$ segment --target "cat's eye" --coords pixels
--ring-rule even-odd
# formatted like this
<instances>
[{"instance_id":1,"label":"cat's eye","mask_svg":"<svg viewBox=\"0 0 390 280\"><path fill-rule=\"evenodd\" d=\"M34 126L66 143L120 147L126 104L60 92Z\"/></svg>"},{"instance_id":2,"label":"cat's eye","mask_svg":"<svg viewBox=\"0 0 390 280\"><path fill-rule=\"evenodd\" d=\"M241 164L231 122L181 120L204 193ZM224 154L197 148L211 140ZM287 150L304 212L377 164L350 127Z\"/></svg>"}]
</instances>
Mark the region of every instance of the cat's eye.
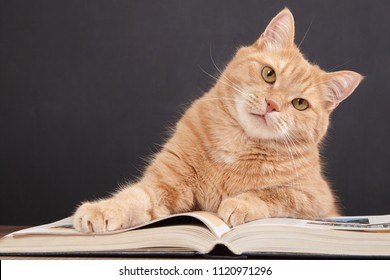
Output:
<instances>
[{"instance_id":1,"label":"cat's eye","mask_svg":"<svg viewBox=\"0 0 390 280\"><path fill-rule=\"evenodd\" d=\"M292 104L296 110L303 111L309 108L309 102L306 100L302 98L297 98L292 100Z\"/></svg>"},{"instance_id":2,"label":"cat's eye","mask_svg":"<svg viewBox=\"0 0 390 280\"><path fill-rule=\"evenodd\" d=\"M276 75L275 70L268 66L265 66L262 70L261 75L262 73L262 79L263 77L264 81L270 84L271 84L275 83L276 79Z\"/></svg>"}]
</instances>

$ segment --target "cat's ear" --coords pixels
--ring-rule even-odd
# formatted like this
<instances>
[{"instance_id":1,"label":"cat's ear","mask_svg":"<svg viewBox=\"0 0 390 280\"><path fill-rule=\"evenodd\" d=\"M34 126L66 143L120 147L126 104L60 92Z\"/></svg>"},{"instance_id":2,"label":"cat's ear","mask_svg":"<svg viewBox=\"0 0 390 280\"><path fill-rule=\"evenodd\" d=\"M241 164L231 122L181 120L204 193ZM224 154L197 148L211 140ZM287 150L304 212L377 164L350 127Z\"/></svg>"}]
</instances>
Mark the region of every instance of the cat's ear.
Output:
<instances>
[{"instance_id":1,"label":"cat's ear","mask_svg":"<svg viewBox=\"0 0 390 280\"><path fill-rule=\"evenodd\" d=\"M334 109L353 92L363 79L364 77L358 73L351 71L338 71L325 74L324 83L325 87L326 109L330 110Z\"/></svg>"},{"instance_id":2,"label":"cat's ear","mask_svg":"<svg viewBox=\"0 0 390 280\"><path fill-rule=\"evenodd\" d=\"M257 46L270 50L281 50L290 47L294 45L294 33L295 35L294 27L294 19L292 14L287 7L277 15L273 18L265 30L256 43Z\"/></svg>"}]
</instances>

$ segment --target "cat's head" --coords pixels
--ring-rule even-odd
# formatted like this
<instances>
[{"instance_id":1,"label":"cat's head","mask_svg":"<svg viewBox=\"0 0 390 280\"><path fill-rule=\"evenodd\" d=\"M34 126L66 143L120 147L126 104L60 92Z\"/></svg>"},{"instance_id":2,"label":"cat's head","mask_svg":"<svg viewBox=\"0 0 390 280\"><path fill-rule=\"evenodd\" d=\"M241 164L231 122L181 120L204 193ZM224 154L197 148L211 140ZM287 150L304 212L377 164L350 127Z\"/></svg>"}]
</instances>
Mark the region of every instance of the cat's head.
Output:
<instances>
[{"instance_id":1,"label":"cat's head","mask_svg":"<svg viewBox=\"0 0 390 280\"><path fill-rule=\"evenodd\" d=\"M256 139L281 139L286 137L318 143L325 134L328 126L330 113L355 90L363 78L360 74L350 71L340 71L328 73L322 70L317 66L309 63L303 56L294 42L294 17L288 9L284 9L271 21L262 35L253 45L240 48L235 56L219 79L219 86L223 88L226 105L249 137Z\"/></svg>"}]
</instances>

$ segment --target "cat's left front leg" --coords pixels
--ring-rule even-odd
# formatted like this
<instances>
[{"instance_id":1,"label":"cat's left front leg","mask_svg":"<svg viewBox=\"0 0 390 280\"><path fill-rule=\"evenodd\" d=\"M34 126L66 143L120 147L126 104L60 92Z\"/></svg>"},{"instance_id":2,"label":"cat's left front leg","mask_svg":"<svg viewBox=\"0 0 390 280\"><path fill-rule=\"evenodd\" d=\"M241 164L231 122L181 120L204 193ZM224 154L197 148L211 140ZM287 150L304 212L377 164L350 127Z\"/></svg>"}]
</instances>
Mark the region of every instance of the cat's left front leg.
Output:
<instances>
[{"instance_id":1,"label":"cat's left front leg","mask_svg":"<svg viewBox=\"0 0 390 280\"><path fill-rule=\"evenodd\" d=\"M306 189L290 187L271 187L262 189L248 191L232 197L225 198L221 203L218 210L218 214L224 221L233 226L258 219L264 218L275 217L310 218L333 215L337 215L337 211L332 197L329 191L310 191Z\"/></svg>"},{"instance_id":2,"label":"cat's left front leg","mask_svg":"<svg viewBox=\"0 0 390 280\"><path fill-rule=\"evenodd\" d=\"M270 217L269 207L266 202L261 199L250 192L246 192L237 196L225 198L221 203L218 209L218 213L219 217L223 219L228 225L234 226L262 218L266 218Z\"/></svg>"}]
</instances>

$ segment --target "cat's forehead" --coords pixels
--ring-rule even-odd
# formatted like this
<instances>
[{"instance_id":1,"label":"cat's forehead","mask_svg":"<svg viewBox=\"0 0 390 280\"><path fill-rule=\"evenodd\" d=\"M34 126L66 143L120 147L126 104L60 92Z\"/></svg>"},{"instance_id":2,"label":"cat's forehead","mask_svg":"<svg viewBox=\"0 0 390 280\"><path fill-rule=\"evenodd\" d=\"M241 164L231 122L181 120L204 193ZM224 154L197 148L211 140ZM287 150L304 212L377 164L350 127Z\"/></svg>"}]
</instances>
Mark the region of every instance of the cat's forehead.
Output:
<instances>
[{"instance_id":1,"label":"cat's forehead","mask_svg":"<svg viewBox=\"0 0 390 280\"><path fill-rule=\"evenodd\" d=\"M269 56L267 60L279 75L279 76L288 77L295 80L315 80L319 78L323 72L317 65L312 64L299 53L293 54L281 55L275 58Z\"/></svg>"},{"instance_id":2,"label":"cat's forehead","mask_svg":"<svg viewBox=\"0 0 390 280\"><path fill-rule=\"evenodd\" d=\"M274 52L260 51L256 48L252 47L247 48L245 47L238 50L238 57L240 57L242 61L253 62L257 63L261 65L266 65L272 67L276 71L280 73L288 72L292 73L292 70L301 71L308 70L306 71L311 71L315 74L320 74L323 72L317 65L313 64L306 59L300 52L297 48L292 48L288 50L278 52Z\"/></svg>"},{"instance_id":3,"label":"cat's forehead","mask_svg":"<svg viewBox=\"0 0 390 280\"><path fill-rule=\"evenodd\" d=\"M274 53L268 52L260 53L257 55L259 63L265 63L274 68L274 70L280 73L287 73L291 74L297 71L316 71L316 67L309 62L299 51L293 50L281 52Z\"/></svg>"},{"instance_id":4,"label":"cat's forehead","mask_svg":"<svg viewBox=\"0 0 390 280\"><path fill-rule=\"evenodd\" d=\"M297 48L292 49L280 52L260 52L255 48L251 48L245 49L239 55L241 58L241 62L247 62L250 67L257 69L266 66L270 67L277 73L275 74L284 80L284 81L289 83L293 80L295 87L302 83L307 84L317 83L321 78L324 71L320 69L317 65L311 63L301 54Z\"/></svg>"}]
</instances>

